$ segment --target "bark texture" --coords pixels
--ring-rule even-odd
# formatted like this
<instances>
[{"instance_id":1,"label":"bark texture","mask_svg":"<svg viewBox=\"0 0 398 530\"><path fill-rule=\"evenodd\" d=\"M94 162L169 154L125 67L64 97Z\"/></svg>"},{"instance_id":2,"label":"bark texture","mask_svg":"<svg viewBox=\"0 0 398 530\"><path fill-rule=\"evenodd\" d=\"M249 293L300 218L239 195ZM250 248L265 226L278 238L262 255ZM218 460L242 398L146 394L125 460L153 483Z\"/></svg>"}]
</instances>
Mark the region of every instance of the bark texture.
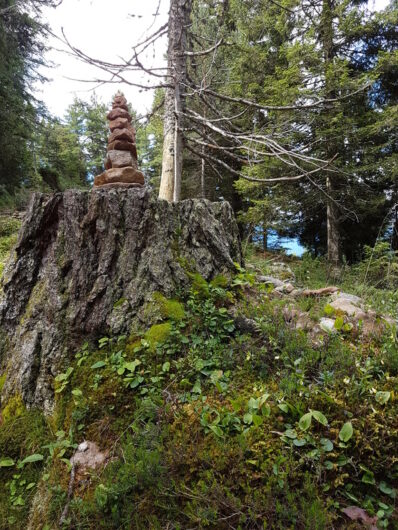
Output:
<instances>
[{"instance_id":1,"label":"bark texture","mask_svg":"<svg viewBox=\"0 0 398 530\"><path fill-rule=\"evenodd\" d=\"M187 34L192 6L192 0L171 0L170 7L168 30L168 70L171 74L171 81L172 85L166 88L164 106L164 134L162 164L162 173L158 198L176 202L180 200L183 156L183 139L181 129L181 113L184 109L184 99L182 95L186 86L187 65L185 52L187 48Z\"/></svg>"},{"instance_id":2,"label":"bark texture","mask_svg":"<svg viewBox=\"0 0 398 530\"><path fill-rule=\"evenodd\" d=\"M188 200L173 204L153 198L147 189L97 189L90 192L72 190L50 196L35 194L32 199L16 248L4 275L0 303L0 374L6 373L3 398L19 392L25 403L51 410L53 402L53 379L83 341L114 333L128 333L135 328L145 327L146 309L153 292L160 291L168 297L188 284L187 263L208 280L218 273L234 270L233 261L241 262L241 253L237 226L229 203L214 203L204 200Z\"/></svg>"}]
</instances>

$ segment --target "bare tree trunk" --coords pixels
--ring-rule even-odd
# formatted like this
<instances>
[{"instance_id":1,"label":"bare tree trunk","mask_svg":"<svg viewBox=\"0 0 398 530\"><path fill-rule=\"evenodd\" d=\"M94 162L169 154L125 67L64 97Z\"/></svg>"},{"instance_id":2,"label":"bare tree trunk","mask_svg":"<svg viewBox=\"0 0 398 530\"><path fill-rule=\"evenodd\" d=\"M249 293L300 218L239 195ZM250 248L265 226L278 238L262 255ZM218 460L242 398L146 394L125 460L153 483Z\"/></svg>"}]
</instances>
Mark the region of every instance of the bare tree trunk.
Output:
<instances>
[{"instance_id":1,"label":"bare tree trunk","mask_svg":"<svg viewBox=\"0 0 398 530\"><path fill-rule=\"evenodd\" d=\"M174 195L174 144L175 124L174 101L174 90L171 88L167 88L165 93L164 114L164 132L163 145L162 170L159 194L159 198L172 202Z\"/></svg>"},{"instance_id":2,"label":"bare tree trunk","mask_svg":"<svg viewBox=\"0 0 398 530\"><path fill-rule=\"evenodd\" d=\"M329 263L334 266L338 266L341 260L340 249L340 243L339 220L338 222L339 214L338 208L332 199L328 198L327 201L327 255ZM327 191L329 196L333 197L334 192L332 179L328 175L327 180Z\"/></svg>"},{"instance_id":3,"label":"bare tree trunk","mask_svg":"<svg viewBox=\"0 0 398 530\"><path fill-rule=\"evenodd\" d=\"M163 148L162 171L159 194L158 198L176 202L180 200L181 192L181 180L183 157L183 141L180 122L183 109L183 99L181 95L181 88L186 84L186 61L187 31L192 5L192 0L171 0L168 33L168 67L172 77L173 86L166 89L164 111L164 139Z\"/></svg>"},{"instance_id":4,"label":"bare tree trunk","mask_svg":"<svg viewBox=\"0 0 398 530\"><path fill-rule=\"evenodd\" d=\"M339 210L335 200L336 192L335 177L328 173L326 181L327 196L328 194L326 211L327 219L327 255L329 263L334 267L338 267L341 263L340 240L339 217ZM325 63L324 69L325 73L325 85L326 98L336 98L336 92L334 88L328 80L328 70L334 59L335 53L333 38L333 0L323 0L322 13L322 23L321 27L324 59ZM326 155L329 160L336 154L336 146L326 139ZM332 118L330 110L325 116L326 121L328 124Z\"/></svg>"}]
</instances>

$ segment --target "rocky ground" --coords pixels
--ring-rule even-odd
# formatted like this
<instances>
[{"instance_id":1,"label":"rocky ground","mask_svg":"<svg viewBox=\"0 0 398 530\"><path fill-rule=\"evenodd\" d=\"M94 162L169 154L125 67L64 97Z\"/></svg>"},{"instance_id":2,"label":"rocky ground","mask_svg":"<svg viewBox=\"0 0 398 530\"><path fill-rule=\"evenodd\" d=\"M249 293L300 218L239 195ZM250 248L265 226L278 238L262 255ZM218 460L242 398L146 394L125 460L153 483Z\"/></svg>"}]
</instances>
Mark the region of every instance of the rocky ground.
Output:
<instances>
[{"instance_id":1,"label":"rocky ground","mask_svg":"<svg viewBox=\"0 0 398 530\"><path fill-rule=\"evenodd\" d=\"M171 297L153 291L148 319L142 329L90 338L71 350L52 381L54 407L46 414L34 407L27 407L18 392L2 403L0 433L0 526L1 530L86 529L240 529L324 529L397 528L396 494L398 483L398 356L393 291L379 288L364 291L352 280L329 285L320 262L253 253L247 255L245 269L236 264L235 271L209 278L193 273L186 286ZM1 374L0 387L5 384L6 374Z\"/></svg>"}]
</instances>

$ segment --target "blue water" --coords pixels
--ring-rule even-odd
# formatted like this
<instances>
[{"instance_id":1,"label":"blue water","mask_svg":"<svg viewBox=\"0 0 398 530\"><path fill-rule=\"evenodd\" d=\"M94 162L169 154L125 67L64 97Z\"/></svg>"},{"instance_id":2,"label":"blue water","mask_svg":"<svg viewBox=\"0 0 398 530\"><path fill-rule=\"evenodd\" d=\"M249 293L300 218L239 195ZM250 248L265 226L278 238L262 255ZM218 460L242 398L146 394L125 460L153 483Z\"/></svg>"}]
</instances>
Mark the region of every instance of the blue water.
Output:
<instances>
[{"instance_id":1,"label":"blue water","mask_svg":"<svg viewBox=\"0 0 398 530\"><path fill-rule=\"evenodd\" d=\"M296 238L281 237L276 233L272 234L269 234L268 239L268 246L271 248L281 248L285 250L288 255L295 255L301 257L306 250L298 241Z\"/></svg>"},{"instance_id":2,"label":"blue water","mask_svg":"<svg viewBox=\"0 0 398 530\"><path fill-rule=\"evenodd\" d=\"M306 250L299 242L297 238L281 237L276 231L270 230L268 234L268 249L281 249L285 250L287 255L295 255L301 257ZM261 244L262 242L262 231L263 230L259 229L258 235L253 238L256 243Z\"/></svg>"}]
</instances>

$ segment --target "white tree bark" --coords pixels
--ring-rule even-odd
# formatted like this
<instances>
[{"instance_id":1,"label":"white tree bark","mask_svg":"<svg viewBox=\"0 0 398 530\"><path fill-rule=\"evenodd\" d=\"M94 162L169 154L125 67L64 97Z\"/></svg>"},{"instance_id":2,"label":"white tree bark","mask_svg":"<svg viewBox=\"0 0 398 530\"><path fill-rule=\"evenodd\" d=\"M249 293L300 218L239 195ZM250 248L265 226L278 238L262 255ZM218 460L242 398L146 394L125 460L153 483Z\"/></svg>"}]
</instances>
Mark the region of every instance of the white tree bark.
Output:
<instances>
[{"instance_id":1,"label":"white tree bark","mask_svg":"<svg viewBox=\"0 0 398 530\"><path fill-rule=\"evenodd\" d=\"M168 38L168 68L172 75L172 82L173 86L166 89L164 111L164 136L161 183L158 198L176 202L180 200L181 192L181 181L183 154L183 140L180 128L181 114L183 110L183 100L181 95L186 79L187 30L192 6L192 0L171 0L169 19Z\"/></svg>"}]
</instances>

